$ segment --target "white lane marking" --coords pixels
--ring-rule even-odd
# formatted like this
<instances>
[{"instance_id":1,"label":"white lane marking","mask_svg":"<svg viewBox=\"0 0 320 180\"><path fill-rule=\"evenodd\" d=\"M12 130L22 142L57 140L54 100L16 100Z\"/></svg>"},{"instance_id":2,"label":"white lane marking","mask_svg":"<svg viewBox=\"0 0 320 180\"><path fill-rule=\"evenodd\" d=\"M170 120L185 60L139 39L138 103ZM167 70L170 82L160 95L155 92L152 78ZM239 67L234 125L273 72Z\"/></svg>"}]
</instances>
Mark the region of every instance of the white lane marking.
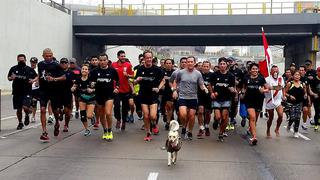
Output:
<instances>
[{"instance_id":1,"label":"white lane marking","mask_svg":"<svg viewBox=\"0 0 320 180\"><path fill-rule=\"evenodd\" d=\"M311 139L305 136L299 132L298 131L298 136L304 139L305 140L310 141ZM294 131L291 127L290 131L293 133ZM286 129L287 129L287 126L282 126Z\"/></svg>"},{"instance_id":2,"label":"white lane marking","mask_svg":"<svg viewBox=\"0 0 320 180\"><path fill-rule=\"evenodd\" d=\"M26 128L19 130L14 131L6 134L4 134L0 137L3 139L8 137L6 136L9 136L13 134L19 133L20 132L25 131L32 128L36 128L42 124L40 123L36 124L32 126L29 126Z\"/></svg>"},{"instance_id":3,"label":"white lane marking","mask_svg":"<svg viewBox=\"0 0 320 180\"><path fill-rule=\"evenodd\" d=\"M6 120L16 118L16 116L8 116L10 117L1 118L1 120Z\"/></svg>"},{"instance_id":4,"label":"white lane marking","mask_svg":"<svg viewBox=\"0 0 320 180\"><path fill-rule=\"evenodd\" d=\"M157 178L159 173L157 172L150 172L148 178L148 180L157 180Z\"/></svg>"}]
</instances>

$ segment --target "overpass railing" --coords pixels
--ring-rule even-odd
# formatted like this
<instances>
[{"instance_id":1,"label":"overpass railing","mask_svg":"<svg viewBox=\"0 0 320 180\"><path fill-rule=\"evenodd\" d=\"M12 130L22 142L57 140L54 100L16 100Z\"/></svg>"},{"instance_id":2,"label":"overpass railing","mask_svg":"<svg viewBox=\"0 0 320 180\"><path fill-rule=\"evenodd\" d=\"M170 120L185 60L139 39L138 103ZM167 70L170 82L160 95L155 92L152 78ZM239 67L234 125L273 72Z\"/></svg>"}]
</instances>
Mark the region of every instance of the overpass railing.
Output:
<instances>
[{"instance_id":1,"label":"overpass railing","mask_svg":"<svg viewBox=\"0 0 320 180\"><path fill-rule=\"evenodd\" d=\"M213 3L194 3L186 4L188 3L166 4L109 4L99 5L93 8L88 6L88 8L79 9L77 10L79 15L97 15L120 16L139 16L166 15L229 15L252 14L282 14L318 12L320 6L320 2L294 2L261 2L239 3L223 3L219 2Z\"/></svg>"},{"instance_id":2,"label":"overpass railing","mask_svg":"<svg viewBox=\"0 0 320 180\"><path fill-rule=\"evenodd\" d=\"M52 0L40 0L40 2L41 2L48 5L52 7L68 14L71 14L71 10L68 8Z\"/></svg>"}]
</instances>

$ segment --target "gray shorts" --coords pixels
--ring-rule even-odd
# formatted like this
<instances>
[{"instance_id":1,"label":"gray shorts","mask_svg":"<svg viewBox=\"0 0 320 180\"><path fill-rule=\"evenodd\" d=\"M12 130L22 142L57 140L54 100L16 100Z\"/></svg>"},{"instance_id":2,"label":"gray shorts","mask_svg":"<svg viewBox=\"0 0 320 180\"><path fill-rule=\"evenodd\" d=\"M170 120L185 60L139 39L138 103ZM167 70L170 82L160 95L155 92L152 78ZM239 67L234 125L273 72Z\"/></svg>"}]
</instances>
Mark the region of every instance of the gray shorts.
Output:
<instances>
[{"instance_id":1,"label":"gray shorts","mask_svg":"<svg viewBox=\"0 0 320 180\"><path fill-rule=\"evenodd\" d=\"M231 107L231 101L220 101L222 102L217 101L213 101L212 104L213 109L227 109Z\"/></svg>"}]
</instances>

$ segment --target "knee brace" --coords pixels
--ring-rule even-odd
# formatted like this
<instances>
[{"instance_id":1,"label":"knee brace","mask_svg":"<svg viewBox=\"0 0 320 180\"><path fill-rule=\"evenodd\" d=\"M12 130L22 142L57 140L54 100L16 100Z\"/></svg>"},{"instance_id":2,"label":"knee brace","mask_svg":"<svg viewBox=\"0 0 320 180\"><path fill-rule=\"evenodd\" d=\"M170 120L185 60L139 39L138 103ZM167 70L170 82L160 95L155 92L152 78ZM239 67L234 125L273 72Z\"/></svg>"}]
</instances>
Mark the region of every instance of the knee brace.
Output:
<instances>
[{"instance_id":1,"label":"knee brace","mask_svg":"<svg viewBox=\"0 0 320 180\"><path fill-rule=\"evenodd\" d=\"M83 122L87 122L87 115L85 110L81 110L80 113L80 120Z\"/></svg>"}]
</instances>

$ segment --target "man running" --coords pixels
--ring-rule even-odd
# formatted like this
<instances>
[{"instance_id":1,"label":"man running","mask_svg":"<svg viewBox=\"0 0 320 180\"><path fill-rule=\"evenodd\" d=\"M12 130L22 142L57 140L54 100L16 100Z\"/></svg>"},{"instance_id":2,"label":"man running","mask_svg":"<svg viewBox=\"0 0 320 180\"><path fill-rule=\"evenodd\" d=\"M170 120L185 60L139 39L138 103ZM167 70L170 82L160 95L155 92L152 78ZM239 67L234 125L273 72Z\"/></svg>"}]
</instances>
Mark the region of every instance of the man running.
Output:
<instances>
[{"instance_id":1,"label":"man running","mask_svg":"<svg viewBox=\"0 0 320 180\"><path fill-rule=\"evenodd\" d=\"M38 63L38 71L40 90L40 104L41 116L40 116L42 127L43 132L40 138L41 141L48 142L49 138L46 125L46 108L50 100L52 109L56 122L54 128L54 136L59 136L59 126L60 128L59 119L59 109L61 105L61 95L59 89L59 81L64 81L66 78L62 69L58 63L53 59L53 51L49 48L43 49L43 56L44 60Z\"/></svg>"},{"instance_id":2,"label":"man running","mask_svg":"<svg viewBox=\"0 0 320 180\"><path fill-rule=\"evenodd\" d=\"M276 110L278 118L277 119L277 124L275 129L275 133L278 138L280 136L280 132L279 132L283 117L283 107L281 103L284 98L283 94L285 84L284 80L282 76L279 76L279 69L277 66L273 65L271 68L270 76L266 78L266 82L271 91L265 93L265 107L269 115L268 117L267 128L266 134L267 138L271 138L271 135L270 130L274 116L274 110Z\"/></svg>"},{"instance_id":3,"label":"man running","mask_svg":"<svg viewBox=\"0 0 320 180\"><path fill-rule=\"evenodd\" d=\"M32 89L31 93L32 101L31 105L32 109L32 114L31 123L35 123L36 122L35 117L37 109L37 103L40 99L39 94L39 86L38 77L37 75L37 79L36 81L32 83ZM35 57L34 57L30 58L30 60L31 68L35 70L35 72L37 72L36 67L37 69L38 59Z\"/></svg>"},{"instance_id":4,"label":"man running","mask_svg":"<svg viewBox=\"0 0 320 180\"><path fill-rule=\"evenodd\" d=\"M306 75L306 66L302 65L299 68L300 76L301 76L300 80L306 87L308 91L307 92L307 98L303 100L302 106L303 108L303 117L302 115L303 120L303 124L301 125L302 129L306 131L308 128L307 123L308 119L310 122L311 118L311 111L308 110L311 110L311 105L309 91L309 80Z\"/></svg>"},{"instance_id":5,"label":"man running","mask_svg":"<svg viewBox=\"0 0 320 180\"><path fill-rule=\"evenodd\" d=\"M317 131L318 131L319 126L320 112L320 67L318 67L316 73L317 73L316 77L313 78L310 82L310 96L312 97L313 101L314 108L315 112L314 119L314 130Z\"/></svg>"},{"instance_id":6,"label":"man running","mask_svg":"<svg viewBox=\"0 0 320 180\"><path fill-rule=\"evenodd\" d=\"M170 122L173 118L173 110L174 110L173 106L172 91L169 82L169 80L171 76L174 71L173 67L174 63L174 60L172 59L166 59L164 62L164 74L165 84L162 97L162 103L166 104L165 105L165 114L162 116L166 116L165 127L166 130L169 130L169 126Z\"/></svg>"},{"instance_id":7,"label":"man running","mask_svg":"<svg viewBox=\"0 0 320 180\"><path fill-rule=\"evenodd\" d=\"M103 127L104 132L102 138L102 139L110 141L113 140L112 125L112 112L114 97L119 91L119 79L117 71L108 65L109 60L107 55L102 53L99 57L99 68L98 68L90 74L90 81L95 82L96 101L98 108L101 123Z\"/></svg>"},{"instance_id":8,"label":"man running","mask_svg":"<svg viewBox=\"0 0 320 180\"><path fill-rule=\"evenodd\" d=\"M30 121L29 115L30 111L31 101L32 101L31 96L32 84L37 81L37 75L34 69L26 65L26 57L24 54L20 54L17 56L17 60L18 64L10 68L8 75L8 80L13 82L12 83L13 107L16 111L18 122L17 130L21 129L25 126L29 125ZM22 122L22 109L23 109L25 113L25 117L24 124Z\"/></svg>"},{"instance_id":9,"label":"man running","mask_svg":"<svg viewBox=\"0 0 320 180\"><path fill-rule=\"evenodd\" d=\"M116 96L115 94L114 105L114 110L115 118L117 119L116 128L116 129L120 129L120 124L121 126L121 130L125 130L129 107L129 99L131 96L131 90L129 84L129 78L133 76L134 72L132 71L132 67L130 63L126 61L126 56L124 51L120 50L117 54L118 60L117 62L113 62L111 66L112 67L117 71L119 79L119 92Z\"/></svg>"},{"instance_id":10,"label":"man running","mask_svg":"<svg viewBox=\"0 0 320 180\"><path fill-rule=\"evenodd\" d=\"M73 72L72 73L71 76L73 81L74 81L79 78L80 78L81 74L81 70L78 66L77 64L77 60L75 58L71 58L69 62L69 71ZM79 94L76 94L75 92L74 96L74 100L76 108L75 117L77 120L79 117Z\"/></svg>"},{"instance_id":11,"label":"man running","mask_svg":"<svg viewBox=\"0 0 320 180\"><path fill-rule=\"evenodd\" d=\"M184 69L179 71L175 80L173 84L173 98L176 99L179 97L178 101L179 107L180 121L181 119L183 129L181 133L185 135L185 139L192 140L192 131L194 126L195 120L195 116L196 110L198 106L198 96L197 98L198 90L198 86L208 94L208 89L205 87L201 73L195 69L195 64L196 62L195 57L191 56L187 58L187 67ZM188 132L186 132L186 128L188 128Z\"/></svg>"},{"instance_id":12,"label":"man running","mask_svg":"<svg viewBox=\"0 0 320 180\"><path fill-rule=\"evenodd\" d=\"M151 141L152 139L150 129L151 126L154 134L158 134L159 132L158 128L156 125L157 116L158 102L158 94L160 89L161 89L165 82L163 78L164 76L163 71L158 67L153 64L153 53L147 50L143 52L144 61L145 61L144 65L138 68L134 84L140 84L139 97L141 104L144 120L144 128L146 131L146 137L143 139L146 141Z\"/></svg>"}]
</instances>

